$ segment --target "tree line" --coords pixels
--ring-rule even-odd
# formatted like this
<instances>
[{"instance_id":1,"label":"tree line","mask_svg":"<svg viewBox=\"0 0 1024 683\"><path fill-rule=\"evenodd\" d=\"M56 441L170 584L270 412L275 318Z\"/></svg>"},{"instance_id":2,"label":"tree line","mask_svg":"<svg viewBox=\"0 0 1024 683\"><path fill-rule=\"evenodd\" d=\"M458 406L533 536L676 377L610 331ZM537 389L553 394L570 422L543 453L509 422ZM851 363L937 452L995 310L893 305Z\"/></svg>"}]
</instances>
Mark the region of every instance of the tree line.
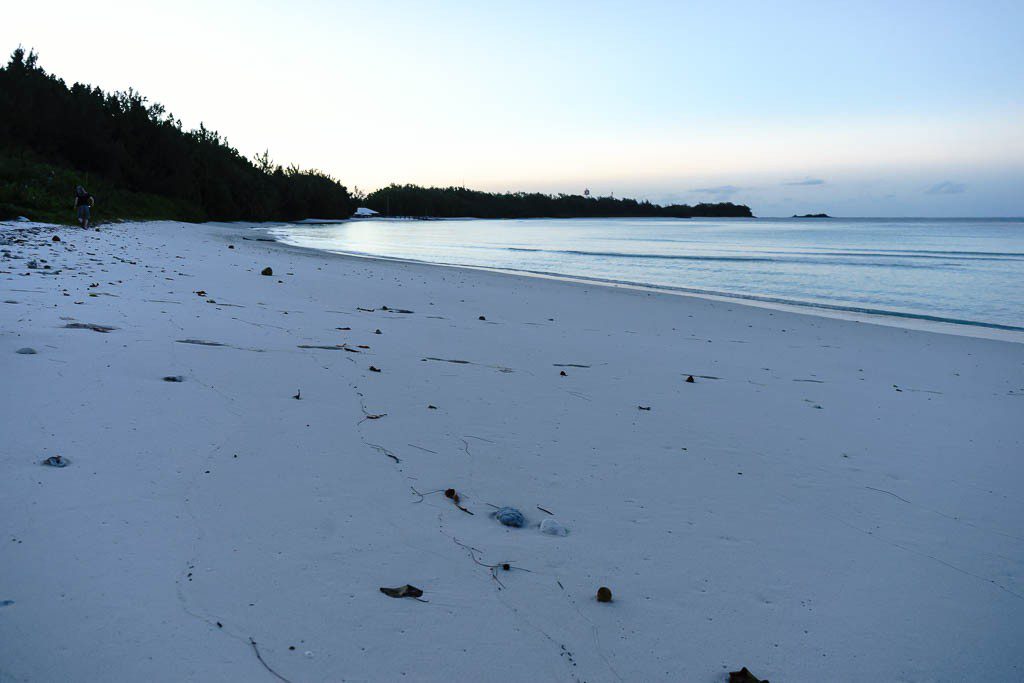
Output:
<instances>
[{"instance_id":1,"label":"tree line","mask_svg":"<svg viewBox=\"0 0 1024 683\"><path fill-rule=\"evenodd\" d=\"M0 151L4 156L0 204L32 207L53 193L26 180L39 175L31 172L41 161L66 167L133 196L168 198L161 206L189 215L167 216L200 220L290 220L310 217L339 218L351 216L356 204L346 187L323 172L276 165L266 153L250 161L217 132L202 125L196 130L185 130L180 120L136 91L106 93L99 88L79 83L70 85L39 67L37 53L17 48L0 72ZM60 188L69 199L73 187Z\"/></svg>"},{"instance_id":2,"label":"tree line","mask_svg":"<svg viewBox=\"0 0 1024 683\"><path fill-rule=\"evenodd\" d=\"M492 193L457 187L427 187L393 184L370 193L364 198L362 204L384 215L446 218L455 217L497 218L658 217L688 218L693 217L752 217L749 207L728 202L711 204L702 203L692 206L684 204L660 205L636 199L560 194L527 193L523 192Z\"/></svg>"},{"instance_id":3,"label":"tree line","mask_svg":"<svg viewBox=\"0 0 1024 683\"><path fill-rule=\"evenodd\" d=\"M38 65L38 54L18 47L0 73L0 220L22 214L41 220L71 220L69 205L73 185L83 184L98 197L99 217L138 218L173 218L185 220L295 220L305 218L348 218L359 204L387 215L434 217L523 218L546 217L735 217L752 215L748 206L726 203L662 206L645 201L576 195L515 192L491 193L456 187L425 187L393 184L368 194L354 193L324 172L276 165L266 152L250 159L237 152L221 134L200 124L199 129L185 130L180 120L133 89L109 93L79 82L70 86Z\"/></svg>"}]
</instances>

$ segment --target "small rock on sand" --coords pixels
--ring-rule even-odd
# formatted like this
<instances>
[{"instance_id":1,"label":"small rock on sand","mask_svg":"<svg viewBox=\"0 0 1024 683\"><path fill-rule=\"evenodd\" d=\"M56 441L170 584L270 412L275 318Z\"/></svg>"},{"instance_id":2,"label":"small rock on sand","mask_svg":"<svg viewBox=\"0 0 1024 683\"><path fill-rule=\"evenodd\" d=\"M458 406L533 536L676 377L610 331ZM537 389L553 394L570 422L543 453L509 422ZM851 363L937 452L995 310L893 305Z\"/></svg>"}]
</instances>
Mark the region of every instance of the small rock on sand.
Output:
<instances>
[{"instance_id":1,"label":"small rock on sand","mask_svg":"<svg viewBox=\"0 0 1024 683\"><path fill-rule=\"evenodd\" d=\"M769 681L760 679L755 676L744 666L741 670L737 671L729 672L729 683L769 683Z\"/></svg>"},{"instance_id":2,"label":"small rock on sand","mask_svg":"<svg viewBox=\"0 0 1024 683\"><path fill-rule=\"evenodd\" d=\"M38 353L34 348L28 347L23 347L16 351L17 354L28 355L33 355Z\"/></svg>"},{"instance_id":3,"label":"small rock on sand","mask_svg":"<svg viewBox=\"0 0 1024 683\"><path fill-rule=\"evenodd\" d=\"M273 275L273 271L271 267L266 267L261 271L261 275L266 276L271 276Z\"/></svg>"},{"instance_id":4,"label":"small rock on sand","mask_svg":"<svg viewBox=\"0 0 1024 683\"><path fill-rule=\"evenodd\" d=\"M551 518L547 518L542 521L539 528L540 532L547 535L558 536L562 537L567 536L569 532L567 528L556 520Z\"/></svg>"},{"instance_id":5,"label":"small rock on sand","mask_svg":"<svg viewBox=\"0 0 1024 683\"><path fill-rule=\"evenodd\" d=\"M387 587L380 587L379 591L390 597L399 598L405 597L418 598L423 595L423 590L409 584L395 588Z\"/></svg>"}]
</instances>

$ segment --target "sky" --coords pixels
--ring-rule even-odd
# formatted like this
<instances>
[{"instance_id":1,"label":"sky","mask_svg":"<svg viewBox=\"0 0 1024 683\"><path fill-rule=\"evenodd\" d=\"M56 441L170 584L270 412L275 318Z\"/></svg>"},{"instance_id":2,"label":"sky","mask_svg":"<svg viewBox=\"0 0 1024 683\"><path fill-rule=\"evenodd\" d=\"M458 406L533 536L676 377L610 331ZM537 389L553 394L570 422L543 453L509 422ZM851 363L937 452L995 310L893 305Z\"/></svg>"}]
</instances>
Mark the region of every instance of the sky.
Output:
<instances>
[{"instance_id":1,"label":"sky","mask_svg":"<svg viewBox=\"0 0 1024 683\"><path fill-rule=\"evenodd\" d=\"M758 216L825 212L839 216L1024 216L1024 1L701 2L417 2L300 0L76 2L9 2L0 25L0 49L35 48L43 68L71 82L82 81L113 91L134 87L194 128L202 121L249 157L266 149L278 163L325 170L349 186L369 191L392 182L464 186L494 191L517 190L628 196L659 202L733 201L750 205Z\"/></svg>"}]
</instances>

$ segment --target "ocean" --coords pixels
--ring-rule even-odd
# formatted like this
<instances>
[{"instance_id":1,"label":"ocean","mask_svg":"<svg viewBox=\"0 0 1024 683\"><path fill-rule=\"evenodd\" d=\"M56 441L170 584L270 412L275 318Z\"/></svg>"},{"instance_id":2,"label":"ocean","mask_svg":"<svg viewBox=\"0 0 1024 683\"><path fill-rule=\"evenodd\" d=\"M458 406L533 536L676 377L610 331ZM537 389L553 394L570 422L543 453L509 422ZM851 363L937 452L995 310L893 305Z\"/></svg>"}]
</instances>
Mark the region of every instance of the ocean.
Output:
<instances>
[{"instance_id":1,"label":"ocean","mask_svg":"<svg viewBox=\"0 0 1024 683\"><path fill-rule=\"evenodd\" d=\"M820 308L1024 331L1024 219L771 219L645 219L405 220L373 219L327 224L288 224L270 230L277 239L288 244L327 251L580 278Z\"/></svg>"}]
</instances>

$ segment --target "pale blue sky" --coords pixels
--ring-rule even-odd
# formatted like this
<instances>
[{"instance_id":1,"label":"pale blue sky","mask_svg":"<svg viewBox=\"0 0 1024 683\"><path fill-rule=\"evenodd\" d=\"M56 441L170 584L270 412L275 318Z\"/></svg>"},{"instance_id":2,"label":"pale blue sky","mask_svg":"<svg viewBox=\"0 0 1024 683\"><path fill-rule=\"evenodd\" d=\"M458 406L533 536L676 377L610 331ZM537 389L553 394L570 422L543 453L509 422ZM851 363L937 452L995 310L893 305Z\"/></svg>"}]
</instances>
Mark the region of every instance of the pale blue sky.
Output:
<instances>
[{"instance_id":1,"label":"pale blue sky","mask_svg":"<svg viewBox=\"0 0 1024 683\"><path fill-rule=\"evenodd\" d=\"M371 189L392 181L463 185L493 190L516 189L628 195L659 201L733 200L750 204L759 216L824 211L837 215L1024 215L1024 2L562 2L220 2L50 2L5 7L0 46L9 51L19 44L39 50L43 66L70 81L83 80L108 89L137 88L194 127L201 121L225 134L246 155L269 148L275 160L326 169L350 186Z\"/></svg>"}]
</instances>

